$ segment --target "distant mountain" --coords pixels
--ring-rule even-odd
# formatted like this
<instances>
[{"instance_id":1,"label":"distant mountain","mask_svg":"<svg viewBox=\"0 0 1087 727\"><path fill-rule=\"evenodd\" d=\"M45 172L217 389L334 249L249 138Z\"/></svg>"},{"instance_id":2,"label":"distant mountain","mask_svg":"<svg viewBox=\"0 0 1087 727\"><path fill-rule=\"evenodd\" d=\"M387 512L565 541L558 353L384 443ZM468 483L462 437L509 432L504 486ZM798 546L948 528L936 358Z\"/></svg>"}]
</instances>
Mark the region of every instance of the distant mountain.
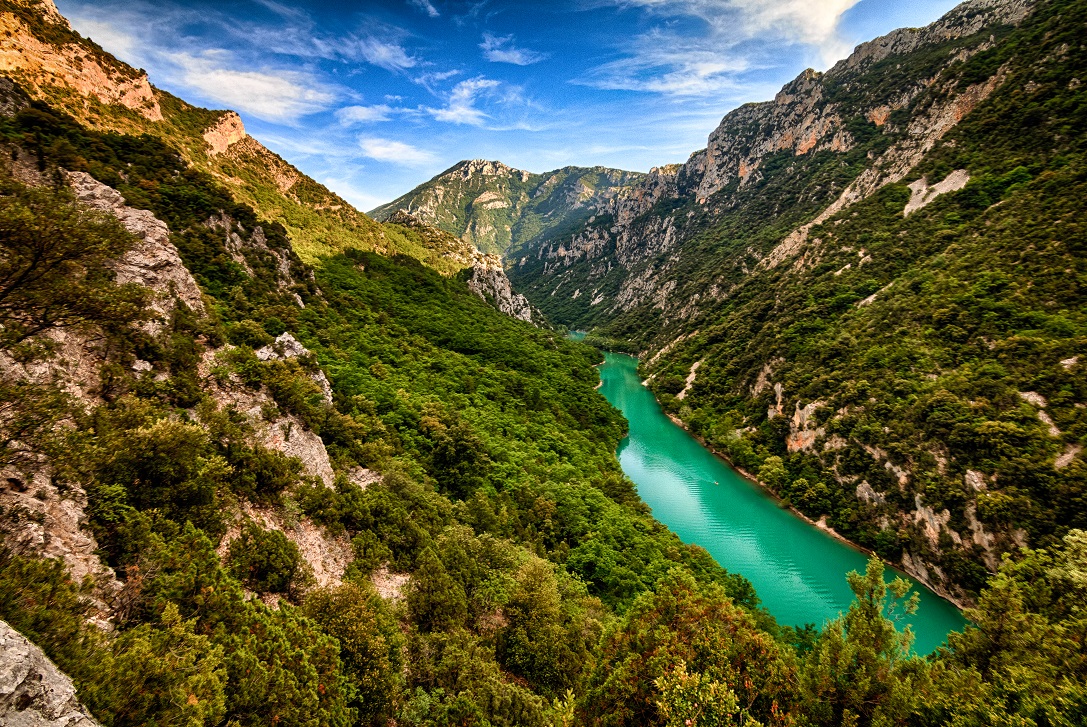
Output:
<instances>
[{"instance_id":1,"label":"distant mountain","mask_svg":"<svg viewBox=\"0 0 1087 727\"><path fill-rule=\"evenodd\" d=\"M394 201L369 213L378 220L385 220L398 211L408 212L419 220L462 238L484 252L503 254L579 228L601 209L644 178L643 174L598 167L587 168L569 167L541 174L514 169L499 162L479 160L461 162Z\"/></svg>"}]
</instances>

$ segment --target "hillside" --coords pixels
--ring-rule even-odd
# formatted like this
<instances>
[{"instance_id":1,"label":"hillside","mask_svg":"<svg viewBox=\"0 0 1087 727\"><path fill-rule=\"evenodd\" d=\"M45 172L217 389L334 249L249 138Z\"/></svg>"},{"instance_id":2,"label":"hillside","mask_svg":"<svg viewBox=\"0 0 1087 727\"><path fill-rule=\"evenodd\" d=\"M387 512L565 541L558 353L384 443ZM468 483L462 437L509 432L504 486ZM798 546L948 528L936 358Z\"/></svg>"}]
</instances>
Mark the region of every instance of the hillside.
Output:
<instances>
[{"instance_id":1,"label":"hillside","mask_svg":"<svg viewBox=\"0 0 1087 727\"><path fill-rule=\"evenodd\" d=\"M888 580L878 558L847 578L855 600L846 613L824 624L782 627L761 606L750 584L656 522L616 460L626 423L596 390L600 350L516 318L522 307L496 260L403 213L386 226L312 205L290 188L247 201L278 170L230 117L185 106L153 89L138 72L96 55L63 82L41 59L83 48L48 0L1 1L0 21L17 24L0 42L15 81L0 74L0 724L222 727L540 727L590 725L601 727L1079 724L1087 713L1087 532L1054 530L1046 548L1018 550L982 588L966 628L933 655L916 655L898 617L916 607L905 579ZM1038 182L1056 210L1076 195L1077 157L1066 150L1067 163L990 178L956 222L980 238ZM1010 452L1042 406L1055 415L1081 399L1074 354L1063 381L1042 370L1014 420L979 429ZM999 373L979 346L958 380L988 387L935 400L952 445L962 413L1002 402ZM947 284L967 317L1002 281L966 288L940 274L981 275L977 256L933 267L912 291ZM1002 365L1030 367L1040 340L1056 340L1078 322L1075 312L1031 319L1037 333L1017 336ZM1009 35L1041 69L1050 38L1079 32L1038 11ZM901 188L868 199L881 225L902 220ZM416 245L416 257L359 237L362 227ZM906 218L925 224L952 199L950 193ZM701 368L685 398L661 396L669 406L704 395ZM843 223L815 235L884 233ZM289 203L314 226L293 228L283 211ZM797 464L768 458L760 470L766 477ZM678 349L646 365L685 367ZM1056 283L1039 272L1034 286L1051 301ZM981 105L959 125L988 127ZM691 337L689 343L744 343L752 339ZM994 326L1016 310L985 308ZM1014 240L1038 234L1022 217ZM984 484L996 495L1014 473ZM227 121L205 140L208 119ZM1080 240L1073 214L1060 222ZM320 237L328 248L295 249ZM166 133L184 118L190 131ZM880 395L881 378L862 392Z\"/></svg>"},{"instance_id":2,"label":"hillside","mask_svg":"<svg viewBox=\"0 0 1087 727\"><path fill-rule=\"evenodd\" d=\"M680 169L656 175L639 205L620 200L583 231L540 245L511 266L512 280L556 321L627 341L645 351L644 372L666 409L801 511L955 598L970 602L1005 553L1024 544L1045 545L1087 522L1082 371L1085 339L1082 238L1083 94L1078 79L1087 69L1087 57L1071 29L1085 18L1082 3L967 2L926 29L899 31L865 45L825 74L805 73L767 103L748 105L728 115L702 150Z\"/></svg>"},{"instance_id":3,"label":"hillside","mask_svg":"<svg viewBox=\"0 0 1087 727\"><path fill-rule=\"evenodd\" d=\"M474 160L461 162L398 199L371 212L376 219L385 220L398 211L407 212L424 222L457 236L484 252L502 255L535 244L544 239L577 229L602 208L625 193L627 189L644 178L642 174L598 167L589 168L569 167L542 174L536 174L511 168L499 162Z\"/></svg>"},{"instance_id":4,"label":"hillside","mask_svg":"<svg viewBox=\"0 0 1087 727\"><path fill-rule=\"evenodd\" d=\"M199 109L151 85L147 75L124 64L92 41L75 33L50 0L0 0L0 70L34 95L93 129L134 135L149 134L177 149L189 164L214 176L236 199L284 226L299 257L312 265L319 257L352 248L412 256L449 275L471 264L473 247L460 241L433 249L416 233L396 225L380 225L249 136L240 118L234 112Z\"/></svg>"}]
</instances>

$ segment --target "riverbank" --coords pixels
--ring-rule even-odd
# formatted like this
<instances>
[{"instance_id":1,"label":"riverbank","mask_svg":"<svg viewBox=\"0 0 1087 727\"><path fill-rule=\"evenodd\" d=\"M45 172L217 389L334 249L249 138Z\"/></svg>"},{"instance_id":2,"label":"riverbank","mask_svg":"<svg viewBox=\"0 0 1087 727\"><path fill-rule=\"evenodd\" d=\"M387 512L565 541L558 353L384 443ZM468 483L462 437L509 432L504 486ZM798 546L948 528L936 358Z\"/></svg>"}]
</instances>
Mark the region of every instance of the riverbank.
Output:
<instances>
[{"instance_id":1,"label":"riverbank","mask_svg":"<svg viewBox=\"0 0 1087 727\"><path fill-rule=\"evenodd\" d=\"M910 576L923 585L935 595L951 604L961 611L972 605L964 602L941 588L931 583L926 574L916 572L904 564L892 563L875 552L848 539L827 524L825 515L817 521L811 518L784 500L767 484L751 473L734 463L727 454L710 445L701 435L694 433L682 419L660 407L662 412L675 424L682 429L693 439L749 482L757 486L783 509L787 510L799 519L824 532L851 548L870 557L876 557L887 566Z\"/></svg>"}]
</instances>

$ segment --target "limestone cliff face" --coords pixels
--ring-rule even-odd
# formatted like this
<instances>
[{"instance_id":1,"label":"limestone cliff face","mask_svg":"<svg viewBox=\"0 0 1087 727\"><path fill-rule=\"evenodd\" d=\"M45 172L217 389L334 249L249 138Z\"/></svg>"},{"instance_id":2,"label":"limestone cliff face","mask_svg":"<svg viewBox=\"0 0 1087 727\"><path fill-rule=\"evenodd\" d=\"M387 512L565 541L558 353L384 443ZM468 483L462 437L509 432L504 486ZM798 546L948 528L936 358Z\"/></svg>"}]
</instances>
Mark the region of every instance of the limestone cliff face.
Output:
<instances>
[{"instance_id":1,"label":"limestone cliff face","mask_svg":"<svg viewBox=\"0 0 1087 727\"><path fill-rule=\"evenodd\" d=\"M385 220L397 212L406 212L426 224L460 237L483 252L500 254L529 243L553 230L569 225L590 216L642 175L599 167L589 168L570 167L541 174L511 168L499 162L483 160L463 161L393 202L370 213L378 219Z\"/></svg>"},{"instance_id":2,"label":"limestone cliff face","mask_svg":"<svg viewBox=\"0 0 1087 727\"><path fill-rule=\"evenodd\" d=\"M513 318L531 323L533 322L533 313L531 305L525 296L515 292L506 274L501 260L498 256L479 253L472 267L472 274L468 281L468 288L482 299L490 301L500 312Z\"/></svg>"},{"instance_id":3,"label":"limestone cliff face","mask_svg":"<svg viewBox=\"0 0 1087 727\"><path fill-rule=\"evenodd\" d=\"M950 129L1005 81L1001 71L983 82L964 87L932 88L941 69L991 48L997 41L983 29L1021 22L1032 6L1031 0L970 0L926 28L899 30L858 47L853 54L823 74L808 70L784 87L772 101L744 105L728 114L710 136L706 148L693 154L686 164L660 168L608 198L579 231L546 239L515 254L513 281L536 299L584 297L593 302L578 325L645 306L659 307L673 321L695 317L705 302L726 297L735 280L758 267L771 268L803 252L808 229L893 182L899 182ZM687 241L716 224L755 194L755 190L781 176L781 169L824 152L841 156L854 148L859 121L865 121L894 141L843 189L823 184L804 189L793 204L820 210L769 249L751 249L732 269L722 270L711 285L681 296L668 294L684 285L681 271L690 270L682 250ZM962 39L961 47L952 47L922 76L904 76L896 85L880 81L891 58L907 58L916 50ZM909 113L906 118L893 117L896 112Z\"/></svg>"},{"instance_id":4,"label":"limestone cliff face","mask_svg":"<svg viewBox=\"0 0 1087 727\"><path fill-rule=\"evenodd\" d=\"M54 44L39 38L32 26L36 23L54 24L69 30L67 22L59 13L51 0L16 0L20 14L8 11L0 12L0 73L11 76L29 89L47 86L66 88L88 98L93 97L103 104L124 106L150 121L162 121L162 112L146 74L134 70L105 53L75 44Z\"/></svg>"},{"instance_id":5,"label":"limestone cliff face","mask_svg":"<svg viewBox=\"0 0 1087 727\"><path fill-rule=\"evenodd\" d=\"M208 144L210 156L215 156L225 153L231 146L245 139L247 135L242 120L236 112L231 111L223 114L219 120L204 132L203 137Z\"/></svg>"},{"instance_id":6,"label":"limestone cliff face","mask_svg":"<svg viewBox=\"0 0 1087 727\"><path fill-rule=\"evenodd\" d=\"M100 727L80 701L71 679L59 670L40 649L4 622L0 620L0 723L9 727Z\"/></svg>"}]
</instances>

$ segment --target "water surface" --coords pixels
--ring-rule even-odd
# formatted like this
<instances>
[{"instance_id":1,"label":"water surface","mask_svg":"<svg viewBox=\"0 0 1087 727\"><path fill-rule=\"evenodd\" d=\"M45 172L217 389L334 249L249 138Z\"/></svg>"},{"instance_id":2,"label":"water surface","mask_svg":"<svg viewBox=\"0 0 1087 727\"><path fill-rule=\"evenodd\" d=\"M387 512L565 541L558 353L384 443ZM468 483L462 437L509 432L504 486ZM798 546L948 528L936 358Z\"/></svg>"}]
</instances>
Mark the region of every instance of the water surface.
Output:
<instances>
[{"instance_id":1,"label":"water surface","mask_svg":"<svg viewBox=\"0 0 1087 727\"><path fill-rule=\"evenodd\" d=\"M602 393L630 422L630 434L619 446L618 456L622 466L657 519L676 532L683 541L703 546L724 568L750 579L763 603L780 623L794 625L813 623L819 626L848 609L853 597L844 577L849 570L863 571L868 557L792 514L667 418L651 393L640 383L636 358L609 352L601 369ZM942 643L950 630L961 630L965 622L959 610L914 581L921 598L919 612L910 619L916 636L915 650L926 654Z\"/></svg>"}]
</instances>

